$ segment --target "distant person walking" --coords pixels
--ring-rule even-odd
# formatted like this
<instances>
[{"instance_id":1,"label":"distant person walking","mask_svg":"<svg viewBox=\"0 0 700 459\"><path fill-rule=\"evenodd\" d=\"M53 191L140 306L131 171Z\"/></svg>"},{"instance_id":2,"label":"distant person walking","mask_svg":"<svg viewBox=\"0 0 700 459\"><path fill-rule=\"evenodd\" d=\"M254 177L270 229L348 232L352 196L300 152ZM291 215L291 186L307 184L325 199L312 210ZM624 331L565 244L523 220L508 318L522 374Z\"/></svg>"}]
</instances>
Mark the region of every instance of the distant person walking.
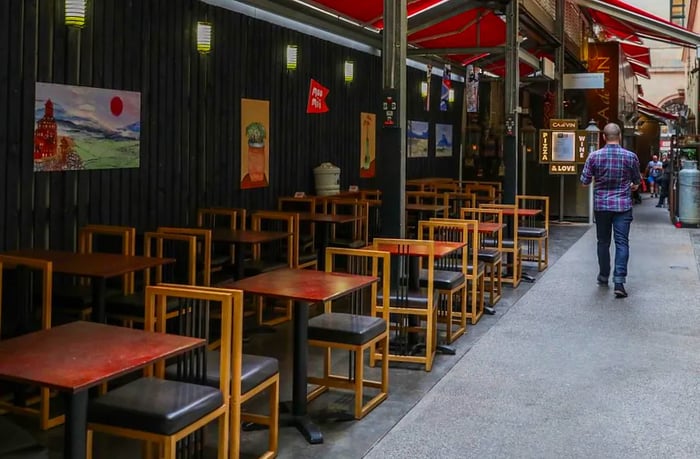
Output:
<instances>
[{"instance_id":1,"label":"distant person walking","mask_svg":"<svg viewBox=\"0 0 700 459\"><path fill-rule=\"evenodd\" d=\"M659 197L659 179L661 178L663 171L663 166L662 162L658 160L658 156L653 154L652 160L648 162L647 167L645 171L651 195L651 197Z\"/></svg>"},{"instance_id":2,"label":"distant person walking","mask_svg":"<svg viewBox=\"0 0 700 459\"><path fill-rule=\"evenodd\" d=\"M611 235L614 234L615 246L615 255L613 277L615 298L624 298L628 296L624 286L626 280L629 255L629 232L632 219L632 191L636 191L641 182L640 165L636 154L620 146L621 132L618 124L610 123L603 128L603 134L606 144L603 148L590 154L585 163L580 179L581 183L587 187L594 178L594 213L596 221L597 241L597 254L599 266L597 281L600 285L607 285L610 272L610 251Z\"/></svg>"},{"instance_id":3,"label":"distant person walking","mask_svg":"<svg viewBox=\"0 0 700 459\"><path fill-rule=\"evenodd\" d=\"M662 208L665 204L665 202L669 195L669 189L671 174L670 167L671 169L671 163L667 153L663 153L661 163L662 161L662 174L657 181L660 189L659 194L659 199L656 207Z\"/></svg>"}]
</instances>

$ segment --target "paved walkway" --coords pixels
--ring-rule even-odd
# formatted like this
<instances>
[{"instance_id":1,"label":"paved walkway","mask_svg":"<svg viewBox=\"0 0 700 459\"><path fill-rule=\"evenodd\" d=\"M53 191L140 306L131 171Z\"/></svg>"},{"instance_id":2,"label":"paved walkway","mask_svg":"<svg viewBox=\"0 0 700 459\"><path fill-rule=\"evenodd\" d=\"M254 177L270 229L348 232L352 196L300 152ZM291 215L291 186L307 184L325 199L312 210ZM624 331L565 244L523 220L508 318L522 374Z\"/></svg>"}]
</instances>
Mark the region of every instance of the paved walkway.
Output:
<instances>
[{"instance_id":1,"label":"paved walkway","mask_svg":"<svg viewBox=\"0 0 700 459\"><path fill-rule=\"evenodd\" d=\"M596 286L595 229L590 229L471 348L449 372L367 453L367 458L462 458L466 457L569 458L672 458L700 457L700 297L699 265L700 231L673 228L665 210L655 208L651 199L636 207L631 236L631 256L626 299L615 299L611 288Z\"/></svg>"}]
</instances>

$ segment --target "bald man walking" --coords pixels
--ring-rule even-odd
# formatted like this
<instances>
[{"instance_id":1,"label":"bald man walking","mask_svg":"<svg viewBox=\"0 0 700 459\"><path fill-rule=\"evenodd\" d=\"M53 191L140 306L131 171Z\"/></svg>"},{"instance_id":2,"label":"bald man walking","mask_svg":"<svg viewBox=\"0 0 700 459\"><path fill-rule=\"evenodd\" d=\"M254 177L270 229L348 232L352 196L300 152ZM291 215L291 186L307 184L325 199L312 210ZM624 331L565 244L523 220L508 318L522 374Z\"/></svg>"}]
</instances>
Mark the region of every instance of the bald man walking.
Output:
<instances>
[{"instance_id":1,"label":"bald man walking","mask_svg":"<svg viewBox=\"0 0 700 459\"><path fill-rule=\"evenodd\" d=\"M606 143L603 148L590 154L585 163L580 179L581 183L587 187L594 178L594 210L597 234L597 252L599 267L598 284L607 286L610 273L610 253L611 235L614 235L615 247L615 256L613 276L615 298L624 298L628 296L624 286L626 281L629 252L629 232L632 219L632 191L636 191L641 182L640 163L636 154L620 146L621 132L618 124L610 123L603 128L603 135Z\"/></svg>"}]
</instances>

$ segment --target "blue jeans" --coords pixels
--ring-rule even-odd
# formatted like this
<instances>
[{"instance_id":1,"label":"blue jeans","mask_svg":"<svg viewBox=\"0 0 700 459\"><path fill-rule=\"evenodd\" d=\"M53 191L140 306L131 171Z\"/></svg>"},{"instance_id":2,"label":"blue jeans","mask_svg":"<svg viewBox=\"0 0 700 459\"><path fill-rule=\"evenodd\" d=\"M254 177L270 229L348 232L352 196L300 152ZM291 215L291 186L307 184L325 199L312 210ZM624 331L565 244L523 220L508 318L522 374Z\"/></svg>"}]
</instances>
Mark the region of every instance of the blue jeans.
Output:
<instances>
[{"instance_id":1,"label":"blue jeans","mask_svg":"<svg viewBox=\"0 0 700 459\"><path fill-rule=\"evenodd\" d=\"M633 219L632 209L623 212L601 211L595 211L597 238L597 253L599 265L599 273L603 278L608 278L610 274L610 252L611 234L614 234L615 248L615 257L613 277L613 283L625 283L627 274L627 268L629 256L629 232L631 223Z\"/></svg>"}]
</instances>

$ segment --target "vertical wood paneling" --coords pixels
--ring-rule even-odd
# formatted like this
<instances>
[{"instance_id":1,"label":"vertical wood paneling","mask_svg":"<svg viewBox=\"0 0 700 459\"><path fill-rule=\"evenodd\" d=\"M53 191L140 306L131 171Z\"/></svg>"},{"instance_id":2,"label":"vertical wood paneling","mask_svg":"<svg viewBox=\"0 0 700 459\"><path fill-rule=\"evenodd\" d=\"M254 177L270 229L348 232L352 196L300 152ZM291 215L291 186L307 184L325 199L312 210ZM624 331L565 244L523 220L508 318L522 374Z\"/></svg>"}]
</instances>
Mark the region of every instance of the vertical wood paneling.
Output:
<instances>
[{"instance_id":1,"label":"vertical wood paneling","mask_svg":"<svg viewBox=\"0 0 700 459\"><path fill-rule=\"evenodd\" d=\"M47 234L51 248L74 248L76 228L87 223L130 224L142 231L161 225L191 224L197 206L239 206L255 209L274 207L277 195L299 191L314 192L313 168L327 160L341 167L341 185L376 186L378 179L359 180L359 112L380 113L382 59L193 0L97 0L89 2L86 28L78 30L65 27L61 0L7 0L0 3L0 143L3 196L0 200L0 249L45 245ZM33 174L34 82L41 81L138 91L142 94L141 166L137 169ZM240 190L240 98L270 100L270 186L264 189ZM432 139L429 159L408 160L408 176L455 174L458 161L459 110L423 113L417 87L425 72L409 68L408 118L454 124L455 156L445 159L435 159ZM330 89L328 113L313 116L305 113L311 77ZM197 20L208 20L214 27L213 51L202 57L195 48L195 27ZM286 71L286 44L299 46L299 65L297 71ZM355 61L355 81L347 86L343 79L343 61ZM433 77L434 101L439 97L439 78Z\"/></svg>"}]
</instances>

